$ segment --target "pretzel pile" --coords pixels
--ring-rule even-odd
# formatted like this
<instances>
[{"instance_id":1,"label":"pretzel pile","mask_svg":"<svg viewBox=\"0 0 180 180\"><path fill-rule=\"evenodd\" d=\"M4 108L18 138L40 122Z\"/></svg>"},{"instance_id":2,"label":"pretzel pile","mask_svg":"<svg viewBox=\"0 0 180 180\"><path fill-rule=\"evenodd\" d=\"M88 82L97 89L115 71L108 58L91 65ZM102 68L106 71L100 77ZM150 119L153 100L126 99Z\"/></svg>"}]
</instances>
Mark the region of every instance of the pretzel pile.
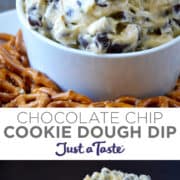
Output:
<instances>
[{"instance_id":1,"label":"pretzel pile","mask_svg":"<svg viewBox=\"0 0 180 180\"><path fill-rule=\"evenodd\" d=\"M35 70L30 67L21 31L19 31L16 36L11 35L7 34L0 34L0 99L0 107L27 107L32 108L39 107L50 107L48 108L56 107L180 107L180 78L174 90L165 96L155 97L141 100L134 97L121 97L113 101L98 102L94 102L89 98L83 95L77 93L73 91L63 92L61 90L58 86L42 73Z\"/></svg>"}]
</instances>

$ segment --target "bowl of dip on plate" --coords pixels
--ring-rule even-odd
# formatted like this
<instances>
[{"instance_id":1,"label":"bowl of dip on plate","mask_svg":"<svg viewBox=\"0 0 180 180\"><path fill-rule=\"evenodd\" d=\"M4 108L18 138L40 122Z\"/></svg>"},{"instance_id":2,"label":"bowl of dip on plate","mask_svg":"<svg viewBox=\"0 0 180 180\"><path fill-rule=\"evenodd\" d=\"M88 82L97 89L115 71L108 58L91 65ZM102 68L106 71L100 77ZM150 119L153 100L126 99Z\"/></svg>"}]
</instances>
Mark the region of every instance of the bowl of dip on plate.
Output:
<instances>
[{"instance_id":1,"label":"bowl of dip on plate","mask_svg":"<svg viewBox=\"0 0 180 180\"><path fill-rule=\"evenodd\" d=\"M142 4L138 1L129 1L123 0L120 4L119 0L109 1L111 0L90 0L86 1L78 0L45 1L39 0L32 1L28 0L17 0L16 4L18 15L22 28L30 62L32 67L43 72L55 82L64 90L72 89L78 92L86 95L97 101L100 100L114 99L118 97L127 95L139 97L148 97L166 94L173 88L180 73L180 26L179 22L180 18L180 11L178 0L165 2L160 0L153 4L151 0Z\"/></svg>"}]
</instances>

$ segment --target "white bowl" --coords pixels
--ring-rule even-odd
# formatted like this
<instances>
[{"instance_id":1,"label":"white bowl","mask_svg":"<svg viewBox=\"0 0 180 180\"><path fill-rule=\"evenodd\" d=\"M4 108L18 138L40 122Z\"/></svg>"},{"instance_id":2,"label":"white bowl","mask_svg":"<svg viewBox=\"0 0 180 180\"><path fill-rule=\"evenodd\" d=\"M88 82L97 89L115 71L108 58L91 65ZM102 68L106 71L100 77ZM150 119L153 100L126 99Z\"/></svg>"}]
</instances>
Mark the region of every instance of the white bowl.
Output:
<instances>
[{"instance_id":1,"label":"white bowl","mask_svg":"<svg viewBox=\"0 0 180 180\"><path fill-rule=\"evenodd\" d=\"M48 39L30 28L27 23L25 18L22 6L22 0L17 0L16 3L18 15L20 20L29 57L32 67L43 72L53 80L64 90L72 89L78 92L88 96L95 100L115 99L116 98L123 95L129 95L139 97L148 97L152 96L163 95L170 91L174 87L180 72L180 37L177 38L165 44L155 48L138 52L117 54L106 54L98 55L80 50L69 48Z\"/></svg>"}]
</instances>

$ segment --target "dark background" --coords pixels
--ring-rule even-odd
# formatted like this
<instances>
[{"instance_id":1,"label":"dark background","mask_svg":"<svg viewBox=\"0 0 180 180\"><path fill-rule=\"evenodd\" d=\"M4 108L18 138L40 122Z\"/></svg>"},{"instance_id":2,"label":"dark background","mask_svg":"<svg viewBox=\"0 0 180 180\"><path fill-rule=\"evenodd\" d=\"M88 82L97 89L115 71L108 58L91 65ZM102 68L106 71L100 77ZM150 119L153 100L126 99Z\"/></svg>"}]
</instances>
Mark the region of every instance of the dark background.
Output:
<instances>
[{"instance_id":1,"label":"dark background","mask_svg":"<svg viewBox=\"0 0 180 180\"><path fill-rule=\"evenodd\" d=\"M0 0L0 12L15 8L15 0Z\"/></svg>"},{"instance_id":2,"label":"dark background","mask_svg":"<svg viewBox=\"0 0 180 180\"><path fill-rule=\"evenodd\" d=\"M180 180L180 161L40 161L34 162L36 161L32 161L26 162L20 161L18 162L0 162L0 180L82 180L86 174L92 174L93 171L99 171L103 167L107 167L111 169L115 169L120 170L131 173L144 174L148 174L152 176L152 180Z\"/></svg>"}]
</instances>

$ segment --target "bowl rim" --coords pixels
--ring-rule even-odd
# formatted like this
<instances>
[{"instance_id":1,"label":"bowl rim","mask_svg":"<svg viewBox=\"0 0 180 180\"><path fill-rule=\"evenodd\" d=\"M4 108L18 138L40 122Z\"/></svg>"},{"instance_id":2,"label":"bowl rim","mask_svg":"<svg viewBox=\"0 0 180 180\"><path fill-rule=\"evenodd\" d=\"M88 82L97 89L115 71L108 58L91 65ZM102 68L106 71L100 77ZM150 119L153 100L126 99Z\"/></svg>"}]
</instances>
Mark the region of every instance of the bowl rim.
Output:
<instances>
[{"instance_id":1,"label":"bowl rim","mask_svg":"<svg viewBox=\"0 0 180 180\"><path fill-rule=\"evenodd\" d=\"M155 53L167 49L175 44L179 42L180 44L180 36L177 37L168 42L156 47L149 49L134 52L120 53L102 54L98 54L91 52L73 48L63 45L55 41L44 36L38 32L30 28L25 18L23 10L23 4L22 6L23 1L21 0L16 0L16 9L18 16L19 19L23 26L25 26L26 29L35 36L42 41L43 41L56 48L61 49L68 52L83 56L99 58L102 59L102 58L107 59L116 59L125 58L138 57L147 55Z\"/></svg>"}]
</instances>

